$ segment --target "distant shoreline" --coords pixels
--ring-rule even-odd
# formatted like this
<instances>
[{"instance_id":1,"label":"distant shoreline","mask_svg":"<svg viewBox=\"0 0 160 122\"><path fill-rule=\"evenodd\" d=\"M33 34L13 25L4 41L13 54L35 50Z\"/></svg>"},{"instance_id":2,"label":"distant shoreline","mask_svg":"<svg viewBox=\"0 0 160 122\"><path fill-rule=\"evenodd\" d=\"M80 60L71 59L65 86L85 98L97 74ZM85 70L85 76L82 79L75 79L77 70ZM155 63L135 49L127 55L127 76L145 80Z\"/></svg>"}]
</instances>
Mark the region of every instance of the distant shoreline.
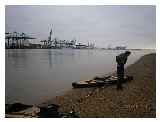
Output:
<instances>
[{"instance_id":1,"label":"distant shoreline","mask_svg":"<svg viewBox=\"0 0 160 122\"><path fill-rule=\"evenodd\" d=\"M81 49L77 48L78 49L74 48L73 50L107 50L111 51L109 50L114 51L123 51L127 50L136 51L149 50L157 50L155 49L122 49L124 50L117 49L113 49L99 48L89 49L85 48ZM23 49L50 49L54 50L57 49L61 50L66 49L73 49L71 48L5 48L5 50L10 50Z\"/></svg>"}]
</instances>

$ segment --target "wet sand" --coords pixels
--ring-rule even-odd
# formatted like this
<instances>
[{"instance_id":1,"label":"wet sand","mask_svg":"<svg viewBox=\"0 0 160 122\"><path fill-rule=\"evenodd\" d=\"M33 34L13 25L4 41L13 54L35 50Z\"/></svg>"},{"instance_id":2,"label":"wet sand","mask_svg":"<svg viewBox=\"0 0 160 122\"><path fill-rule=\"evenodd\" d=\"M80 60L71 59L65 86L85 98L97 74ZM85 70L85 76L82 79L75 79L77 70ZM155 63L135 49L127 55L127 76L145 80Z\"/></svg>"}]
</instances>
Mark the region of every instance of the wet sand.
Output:
<instances>
[{"instance_id":1,"label":"wet sand","mask_svg":"<svg viewBox=\"0 0 160 122\"><path fill-rule=\"evenodd\" d=\"M125 69L125 74L133 76L134 80L131 81L124 84L123 85L123 90L121 91L117 91L116 89L116 85L109 86L105 86L101 88L86 88L72 89L61 96L58 96L42 104L50 104L52 103L57 104L61 106L59 110L59 111L64 112L68 112L72 110L73 109L78 113L80 117L90 118L91 117L110 117L133 117L131 118L138 117L156 117L156 54L149 54L142 57L135 63L129 66Z\"/></svg>"}]
</instances>

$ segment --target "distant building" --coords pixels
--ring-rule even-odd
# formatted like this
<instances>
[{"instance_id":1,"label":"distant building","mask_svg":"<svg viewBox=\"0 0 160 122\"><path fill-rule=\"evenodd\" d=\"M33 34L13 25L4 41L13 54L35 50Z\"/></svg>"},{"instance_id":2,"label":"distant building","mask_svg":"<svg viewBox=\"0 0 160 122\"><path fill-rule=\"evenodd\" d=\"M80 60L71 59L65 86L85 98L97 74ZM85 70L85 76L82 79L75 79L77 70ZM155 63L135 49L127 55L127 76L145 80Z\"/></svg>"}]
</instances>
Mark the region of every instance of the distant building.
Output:
<instances>
[{"instance_id":1,"label":"distant building","mask_svg":"<svg viewBox=\"0 0 160 122\"><path fill-rule=\"evenodd\" d=\"M88 49L94 49L95 48L95 44L94 43L90 43L88 42L87 50Z\"/></svg>"},{"instance_id":2,"label":"distant building","mask_svg":"<svg viewBox=\"0 0 160 122\"><path fill-rule=\"evenodd\" d=\"M76 49L84 49L88 47L89 46L79 43L80 44L76 45Z\"/></svg>"},{"instance_id":3,"label":"distant building","mask_svg":"<svg viewBox=\"0 0 160 122\"><path fill-rule=\"evenodd\" d=\"M14 33L6 32L5 35L5 45L7 49L12 48L10 49L24 48L29 46L29 40L34 39L36 38L34 38L29 36L24 33L12 32Z\"/></svg>"},{"instance_id":4,"label":"distant building","mask_svg":"<svg viewBox=\"0 0 160 122\"><path fill-rule=\"evenodd\" d=\"M126 46L118 46L114 48L117 50L125 50L126 48Z\"/></svg>"},{"instance_id":5,"label":"distant building","mask_svg":"<svg viewBox=\"0 0 160 122\"><path fill-rule=\"evenodd\" d=\"M30 43L29 46L29 48L34 49L38 49L42 48L42 45L40 44L34 44Z\"/></svg>"}]
</instances>

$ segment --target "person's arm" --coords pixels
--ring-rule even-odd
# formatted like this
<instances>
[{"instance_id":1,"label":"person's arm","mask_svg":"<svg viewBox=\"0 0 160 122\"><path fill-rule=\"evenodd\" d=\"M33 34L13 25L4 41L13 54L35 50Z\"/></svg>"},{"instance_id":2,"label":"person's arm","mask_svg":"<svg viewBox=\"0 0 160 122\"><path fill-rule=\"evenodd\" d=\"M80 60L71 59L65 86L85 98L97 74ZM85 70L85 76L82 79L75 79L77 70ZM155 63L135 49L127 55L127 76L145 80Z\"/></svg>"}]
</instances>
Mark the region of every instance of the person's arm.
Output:
<instances>
[{"instance_id":1,"label":"person's arm","mask_svg":"<svg viewBox=\"0 0 160 122\"><path fill-rule=\"evenodd\" d=\"M119 65L123 63L123 60L121 56L119 54L117 57L116 55L116 61L118 65L119 63Z\"/></svg>"},{"instance_id":2,"label":"person's arm","mask_svg":"<svg viewBox=\"0 0 160 122\"><path fill-rule=\"evenodd\" d=\"M118 56L116 56L116 61L118 64Z\"/></svg>"},{"instance_id":3,"label":"person's arm","mask_svg":"<svg viewBox=\"0 0 160 122\"><path fill-rule=\"evenodd\" d=\"M124 63L125 65L127 61L127 57L124 57Z\"/></svg>"}]
</instances>

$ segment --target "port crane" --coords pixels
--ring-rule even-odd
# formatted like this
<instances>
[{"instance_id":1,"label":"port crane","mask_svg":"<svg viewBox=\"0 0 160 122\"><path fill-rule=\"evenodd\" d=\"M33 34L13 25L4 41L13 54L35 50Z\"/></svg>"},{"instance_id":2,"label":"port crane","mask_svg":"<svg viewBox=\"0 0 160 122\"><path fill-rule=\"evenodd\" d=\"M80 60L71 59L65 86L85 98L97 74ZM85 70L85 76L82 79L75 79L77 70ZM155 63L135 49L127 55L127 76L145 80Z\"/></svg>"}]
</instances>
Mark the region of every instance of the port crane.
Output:
<instances>
[{"instance_id":1,"label":"port crane","mask_svg":"<svg viewBox=\"0 0 160 122\"><path fill-rule=\"evenodd\" d=\"M7 41L6 49L7 48L24 48L24 43L27 42L28 39L36 39L36 38L28 36L26 36L28 35L23 32L21 33L16 32L10 33L12 32L6 32L5 34L5 38Z\"/></svg>"},{"instance_id":2,"label":"port crane","mask_svg":"<svg viewBox=\"0 0 160 122\"><path fill-rule=\"evenodd\" d=\"M51 28L49 35L48 40L42 40L39 42L43 42L43 48L51 48L52 46L52 41L53 43L52 38L52 30Z\"/></svg>"}]
</instances>

